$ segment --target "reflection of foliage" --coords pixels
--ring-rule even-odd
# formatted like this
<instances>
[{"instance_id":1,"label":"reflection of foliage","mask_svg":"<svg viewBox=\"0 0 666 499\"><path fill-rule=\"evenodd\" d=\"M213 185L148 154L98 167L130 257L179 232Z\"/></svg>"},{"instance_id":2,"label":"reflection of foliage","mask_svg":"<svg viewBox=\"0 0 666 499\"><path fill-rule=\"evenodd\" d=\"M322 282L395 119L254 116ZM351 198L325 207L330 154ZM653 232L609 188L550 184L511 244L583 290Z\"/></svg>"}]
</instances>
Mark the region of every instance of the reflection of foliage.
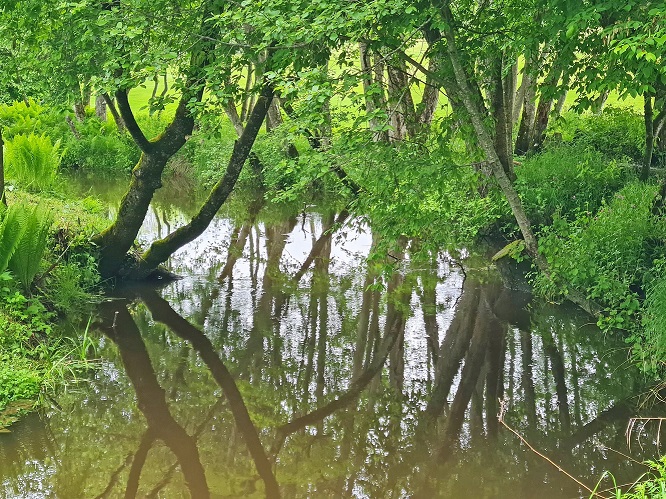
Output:
<instances>
[{"instance_id":1,"label":"reflection of foliage","mask_svg":"<svg viewBox=\"0 0 666 499\"><path fill-rule=\"evenodd\" d=\"M453 444L457 451L444 467L435 457L445 436L446 414L436 422L424 419L423 411L432 394L435 370L424 336L424 314L444 321L436 326L438 347L445 335L445 314L459 299L461 277L436 256L402 262L407 275L403 283L394 286L401 299L396 300L366 286L379 281L388 290L391 276L361 264L326 274L323 262L296 287L278 258L263 258L280 248L276 237L253 261L258 269L257 277L235 277L220 284L215 280L224 252L207 256L213 263L210 277L180 280L164 290L187 320L202 327L235 379L265 448L271 447L276 427L333 401L367 365L368 359L354 355L370 337L358 333L365 299L377 309L377 329L382 336L390 304L408 316L404 349L395 351L405 359L404 390L395 389L394 357L349 406L289 436L277 457L276 475L286 497L338 496L401 496L422 493L423 497L494 496L533 480L545 497L569 488L524 455L519 442L500 432L496 440L488 436L486 428L493 417L482 388L475 391L468 412L478 419L466 419ZM571 412L571 432L575 432L611 404L633 393L631 371L610 372L625 354L620 350L605 354L616 341L579 326L585 320L555 307L534 307L530 322L519 318L497 330L504 338L500 359L501 392L509 407L508 420L527 434L538 448L555 453L568 433L563 427L555 386L563 387ZM107 361L91 384L88 396L69 392L58 398L63 410L48 415L53 442L45 447L58 465L52 475L42 474L45 483L59 497L93 497L105 489L113 476L118 476L112 494L119 493L127 479L131 461L146 426L119 360L117 348L107 338L99 339L99 352ZM263 487L230 412L209 372L190 345L156 322L140 301L130 307L173 416L196 440L213 495L263 497ZM188 489L179 471L168 472L176 457L160 442L151 448L141 476L140 495L159 487L163 496L178 496ZM579 476L586 476L601 458L593 442L582 440L566 461ZM294 225L260 221L261 230L281 235ZM480 282L485 300L497 300L499 286ZM496 304L498 316L517 305L512 301ZM600 434L600 439L617 435L612 422ZM10 477L23 476L28 472L24 465L12 468ZM482 363L480 381L497 380L488 376L487 365ZM460 380L455 379L448 402L456 395ZM559 357L564 369L556 374L553 362ZM531 388L523 379L530 369ZM534 408L526 401L533 390ZM447 363L446 352L440 352L440 362ZM617 467L619 476L633 471ZM532 342L528 356L526 338Z\"/></svg>"}]
</instances>

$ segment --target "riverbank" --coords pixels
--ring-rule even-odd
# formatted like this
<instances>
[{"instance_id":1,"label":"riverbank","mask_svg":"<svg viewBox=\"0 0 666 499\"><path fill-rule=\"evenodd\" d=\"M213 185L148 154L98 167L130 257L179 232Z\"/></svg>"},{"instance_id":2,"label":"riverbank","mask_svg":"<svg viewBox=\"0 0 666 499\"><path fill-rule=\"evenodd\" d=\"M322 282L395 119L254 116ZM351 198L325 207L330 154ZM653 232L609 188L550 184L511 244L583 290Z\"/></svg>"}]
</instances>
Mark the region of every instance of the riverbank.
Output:
<instances>
[{"instance_id":1,"label":"riverbank","mask_svg":"<svg viewBox=\"0 0 666 499\"><path fill-rule=\"evenodd\" d=\"M0 428L6 428L27 411L33 409L40 398L52 396L84 374L90 367L88 355L91 344L86 324L92 315L100 296L100 281L96 270L95 251L88 238L106 224L105 208L92 198L71 199L55 192L35 194L13 190L7 194L8 212L3 214L0 254L7 268L0 276ZM41 230L35 230L30 217L37 213L44 214L44 226ZM13 261L17 254L26 261Z\"/></svg>"}]
</instances>

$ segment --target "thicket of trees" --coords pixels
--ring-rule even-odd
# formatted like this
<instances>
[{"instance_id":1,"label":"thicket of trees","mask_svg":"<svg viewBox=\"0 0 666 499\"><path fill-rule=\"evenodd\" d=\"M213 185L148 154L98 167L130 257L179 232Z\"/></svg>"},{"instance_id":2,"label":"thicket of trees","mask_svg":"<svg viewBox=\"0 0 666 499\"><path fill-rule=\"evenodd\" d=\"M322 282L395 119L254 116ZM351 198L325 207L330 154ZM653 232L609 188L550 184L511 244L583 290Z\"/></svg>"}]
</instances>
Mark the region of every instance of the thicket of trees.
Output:
<instances>
[{"instance_id":1,"label":"thicket of trees","mask_svg":"<svg viewBox=\"0 0 666 499\"><path fill-rule=\"evenodd\" d=\"M395 145L449 140L452 129L457 131L476 167L494 179L511 208L528 254L545 274L549 271L515 186L514 155L534 152L543 146L547 124L561 112L568 91L575 91L577 108L600 110L611 91L645 99L645 148L641 178L647 181L652 163L666 150L666 69L663 63L666 44L666 3L659 1L571 1L567 0L410 2L402 0L361 2L258 2L130 0L43 3L28 0L4 2L0 13L0 48L6 61L0 73L1 100L40 99L58 106L72 107L80 118L82 108L94 95L100 117L107 106L118 126L128 131L141 154L114 223L95 238L101 249L101 269L104 276L146 276L178 249L201 234L230 193L264 122L269 133L285 121L294 125L284 150L293 157L299 154L292 137L303 134L313 150L326 151L343 131L370 132L374 142ZM201 120L226 113L239 136L225 170L191 222L151 245L138 259L127 257L169 160L183 146ZM147 105L154 111L177 102L172 120L158 137L147 137L136 119L127 94L152 79L156 85ZM343 165L331 163L328 167L353 193L364 187L348 176ZM432 126L439 104L448 103L448 120ZM572 288L569 297L591 312L599 311ZM158 92L157 82L171 80L169 91ZM339 114L341 109L352 117L341 127ZM262 167L261 158L253 157L254 166Z\"/></svg>"}]
</instances>

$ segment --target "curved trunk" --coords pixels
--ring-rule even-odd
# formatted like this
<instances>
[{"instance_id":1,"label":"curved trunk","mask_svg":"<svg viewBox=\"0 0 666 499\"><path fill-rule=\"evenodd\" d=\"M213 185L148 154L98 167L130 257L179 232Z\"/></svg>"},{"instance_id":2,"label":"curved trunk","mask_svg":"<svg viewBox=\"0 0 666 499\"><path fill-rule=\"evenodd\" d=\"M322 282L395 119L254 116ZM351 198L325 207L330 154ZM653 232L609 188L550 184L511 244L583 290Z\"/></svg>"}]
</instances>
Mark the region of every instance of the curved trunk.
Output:
<instances>
[{"instance_id":1,"label":"curved trunk","mask_svg":"<svg viewBox=\"0 0 666 499\"><path fill-rule=\"evenodd\" d=\"M125 92L123 97L119 95L118 101L127 127L142 151L141 158L133 170L129 188L122 200L115 220L110 227L94 238L94 242L99 246L101 251L99 268L102 276L106 278L114 276L127 277L134 269L125 265L126 255L130 250L142 225L155 191L162 185L161 176L169 158L179 150L193 130L194 121L187 109L185 98L181 101L174 120L162 136L156 142L149 142L139 129L126 101L127 97Z\"/></svg>"},{"instance_id":2,"label":"curved trunk","mask_svg":"<svg viewBox=\"0 0 666 499\"><path fill-rule=\"evenodd\" d=\"M161 240L155 241L143 255L139 264L139 271L136 275L140 278L146 276L164 262L177 250L186 244L194 240L204 232L233 189L245 162L248 158L257 135L265 119L274 96L273 89L270 84L266 84L254 107L241 136L236 142L224 176L213 188L208 198L201 207L199 211L188 224L179 228Z\"/></svg>"}]
</instances>

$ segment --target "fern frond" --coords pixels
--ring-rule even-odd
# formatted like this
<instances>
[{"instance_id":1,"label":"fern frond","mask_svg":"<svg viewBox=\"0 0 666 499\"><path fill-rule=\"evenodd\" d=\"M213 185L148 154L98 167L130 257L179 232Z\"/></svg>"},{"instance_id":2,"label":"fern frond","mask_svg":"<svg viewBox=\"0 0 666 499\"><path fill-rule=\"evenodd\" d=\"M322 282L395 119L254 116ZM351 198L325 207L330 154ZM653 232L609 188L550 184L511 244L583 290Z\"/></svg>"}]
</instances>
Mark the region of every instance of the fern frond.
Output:
<instances>
[{"instance_id":1,"label":"fern frond","mask_svg":"<svg viewBox=\"0 0 666 499\"><path fill-rule=\"evenodd\" d=\"M24 230L9 261L9 267L16 277L21 283L25 291L29 291L31 285L36 275L39 271L41 262L46 246L49 232L52 222L50 214L36 206L33 209L25 208L24 225Z\"/></svg>"},{"instance_id":2,"label":"fern frond","mask_svg":"<svg viewBox=\"0 0 666 499\"><path fill-rule=\"evenodd\" d=\"M4 218L0 226L0 272L4 272L8 267L10 259L12 258L26 228L25 220L27 209L24 205L11 205L6 211Z\"/></svg>"}]
</instances>

